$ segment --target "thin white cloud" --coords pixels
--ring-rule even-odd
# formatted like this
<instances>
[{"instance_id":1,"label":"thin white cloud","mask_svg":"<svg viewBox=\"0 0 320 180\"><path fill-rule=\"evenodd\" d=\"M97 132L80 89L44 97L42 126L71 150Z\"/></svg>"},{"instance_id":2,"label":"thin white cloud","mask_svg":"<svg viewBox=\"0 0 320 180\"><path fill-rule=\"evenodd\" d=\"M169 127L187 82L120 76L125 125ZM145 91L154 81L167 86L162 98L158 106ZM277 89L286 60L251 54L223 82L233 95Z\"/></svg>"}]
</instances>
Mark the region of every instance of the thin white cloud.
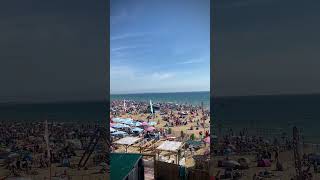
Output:
<instances>
[{"instance_id":1,"label":"thin white cloud","mask_svg":"<svg viewBox=\"0 0 320 180\"><path fill-rule=\"evenodd\" d=\"M158 80L163 80L172 78L174 75L175 74L169 73L160 73L156 72L152 74L152 77Z\"/></svg>"},{"instance_id":2,"label":"thin white cloud","mask_svg":"<svg viewBox=\"0 0 320 180\"><path fill-rule=\"evenodd\" d=\"M110 37L110 40L114 41L115 40L119 40L131 38L142 37L148 34L150 34L150 32L141 32L139 33L126 33L113 36Z\"/></svg>"},{"instance_id":3,"label":"thin white cloud","mask_svg":"<svg viewBox=\"0 0 320 180\"><path fill-rule=\"evenodd\" d=\"M122 46L114 48L111 49L111 51L112 53L121 51L129 49L133 49L143 47L147 47L150 45L144 44L140 44L138 45L126 46Z\"/></svg>"},{"instance_id":4,"label":"thin white cloud","mask_svg":"<svg viewBox=\"0 0 320 180\"><path fill-rule=\"evenodd\" d=\"M112 48L111 50L112 52L116 52L128 49L133 49L139 47L137 46L120 46L122 47Z\"/></svg>"},{"instance_id":5,"label":"thin white cloud","mask_svg":"<svg viewBox=\"0 0 320 180\"><path fill-rule=\"evenodd\" d=\"M191 59L186 61L180 62L176 63L180 65L191 64L200 63L204 61L203 59Z\"/></svg>"}]
</instances>

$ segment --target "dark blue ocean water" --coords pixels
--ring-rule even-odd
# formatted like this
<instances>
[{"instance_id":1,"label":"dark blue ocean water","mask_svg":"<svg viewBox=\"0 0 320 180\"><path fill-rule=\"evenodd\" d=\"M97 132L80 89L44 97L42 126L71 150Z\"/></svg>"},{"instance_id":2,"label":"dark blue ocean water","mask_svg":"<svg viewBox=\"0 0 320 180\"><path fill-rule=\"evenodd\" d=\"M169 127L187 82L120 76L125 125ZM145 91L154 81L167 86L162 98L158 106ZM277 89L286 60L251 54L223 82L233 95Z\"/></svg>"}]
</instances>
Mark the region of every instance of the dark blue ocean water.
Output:
<instances>
[{"instance_id":1,"label":"dark blue ocean water","mask_svg":"<svg viewBox=\"0 0 320 180\"><path fill-rule=\"evenodd\" d=\"M217 131L218 123L224 128L232 128L235 130L243 128L247 128L251 130L262 128L273 129L281 129L286 131L290 136L294 125L301 129L306 140L320 143L320 95L281 95L277 96L254 96L232 97L217 97L212 100L213 106L212 112L214 115L212 119L213 131ZM76 103L26 104L16 105L0 105L0 120L17 121L42 121L45 119L57 121L71 121L94 122L107 121L107 113L109 110L105 102L78 102ZM201 92L199 93L167 93L128 95L112 95L110 99L128 99L149 101L150 99L154 102L167 102L199 104L203 101L205 105L209 105L209 92Z\"/></svg>"},{"instance_id":2,"label":"dark blue ocean water","mask_svg":"<svg viewBox=\"0 0 320 180\"><path fill-rule=\"evenodd\" d=\"M320 95L272 95L270 96L254 96L232 97L218 97L214 99L214 105L213 110L214 118L213 122L217 124L221 124L222 127L228 128L230 127L234 129L246 128L251 129L263 128L272 129L284 129L290 136L292 133L292 127L296 126L300 129L302 129L302 133L307 141L316 141L320 144Z\"/></svg>"},{"instance_id":3,"label":"dark blue ocean water","mask_svg":"<svg viewBox=\"0 0 320 180\"><path fill-rule=\"evenodd\" d=\"M176 93L154 93L134 94L127 94L111 95L111 100L129 100L144 101L149 102L151 99L153 103L162 102L170 102L180 104L184 104L201 105L201 101L205 107L210 107L210 92L178 92Z\"/></svg>"},{"instance_id":4,"label":"dark blue ocean water","mask_svg":"<svg viewBox=\"0 0 320 180\"><path fill-rule=\"evenodd\" d=\"M105 102L74 102L70 103L54 103L32 104L0 104L0 121L42 121L46 119L50 121L71 122L79 121L82 122L102 122L107 120L107 115L108 109Z\"/></svg>"}]
</instances>

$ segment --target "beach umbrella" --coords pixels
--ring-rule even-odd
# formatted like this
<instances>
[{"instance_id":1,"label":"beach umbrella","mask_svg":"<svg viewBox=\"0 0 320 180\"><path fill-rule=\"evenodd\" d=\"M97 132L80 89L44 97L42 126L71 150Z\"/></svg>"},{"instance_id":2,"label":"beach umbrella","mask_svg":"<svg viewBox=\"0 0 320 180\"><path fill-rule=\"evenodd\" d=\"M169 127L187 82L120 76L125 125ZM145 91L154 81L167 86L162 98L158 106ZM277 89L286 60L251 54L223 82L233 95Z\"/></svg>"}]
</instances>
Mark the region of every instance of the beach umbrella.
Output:
<instances>
[{"instance_id":1,"label":"beach umbrella","mask_svg":"<svg viewBox=\"0 0 320 180\"><path fill-rule=\"evenodd\" d=\"M209 136L205 138L204 139L203 141L208 144L210 144L210 137Z\"/></svg>"},{"instance_id":2,"label":"beach umbrella","mask_svg":"<svg viewBox=\"0 0 320 180\"><path fill-rule=\"evenodd\" d=\"M115 132L117 130L111 127L110 128L110 132Z\"/></svg>"},{"instance_id":3,"label":"beach umbrella","mask_svg":"<svg viewBox=\"0 0 320 180\"><path fill-rule=\"evenodd\" d=\"M149 126L154 126L158 123L154 122L149 122L149 124L148 122Z\"/></svg>"},{"instance_id":4,"label":"beach umbrella","mask_svg":"<svg viewBox=\"0 0 320 180\"><path fill-rule=\"evenodd\" d=\"M146 122L142 122L142 126L148 126L148 123Z\"/></svg>"},{"instance_id":5,"label":"beach umbrella","mask_svg":"<svg viewBox=\"0 0 320 180\"><path fill-rule=\"evenodd\" d=\"M149 131L150 132L155 130L155 128L151 126L145 129L147 130L145 131Z\"/></svg>"},{"instance_id":6,"label":"beach umbrella","mask_svg":"<svg viewBox=\"0 0 320 180\"><path fill-rule=\"evenodd\" d=\"M137 127L131 130L134 132L136 132L140 133L144 130L142 129Z\"/></svg>"}]
</instances>

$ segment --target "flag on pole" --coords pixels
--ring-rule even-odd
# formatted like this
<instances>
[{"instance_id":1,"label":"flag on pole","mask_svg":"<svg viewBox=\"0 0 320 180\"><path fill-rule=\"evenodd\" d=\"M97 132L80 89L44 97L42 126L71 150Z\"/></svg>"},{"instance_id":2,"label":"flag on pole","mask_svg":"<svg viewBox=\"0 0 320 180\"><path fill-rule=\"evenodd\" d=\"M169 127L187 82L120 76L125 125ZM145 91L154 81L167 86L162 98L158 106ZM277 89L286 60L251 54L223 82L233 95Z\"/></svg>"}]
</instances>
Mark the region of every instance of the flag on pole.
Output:
<instances>
[{"instance_id":1,"label":"flag on pole","mask_svg":"<svg viewBox=\"0 0 320 180\"><path fill-rule=\"evenodd\" d=\"M126 113L126 104L124 99L124 110Z\"/></svg>"},{"instance_id":2,"label":"flag on pole","mask_svg":"<svg viewBox=\"0 0 320 180\"><path fill-rule=\"evenodd\" d=\"M150 109L152 114L153 114L153 110L152 101L150 99Z\"/></svg>"}]
</instances>

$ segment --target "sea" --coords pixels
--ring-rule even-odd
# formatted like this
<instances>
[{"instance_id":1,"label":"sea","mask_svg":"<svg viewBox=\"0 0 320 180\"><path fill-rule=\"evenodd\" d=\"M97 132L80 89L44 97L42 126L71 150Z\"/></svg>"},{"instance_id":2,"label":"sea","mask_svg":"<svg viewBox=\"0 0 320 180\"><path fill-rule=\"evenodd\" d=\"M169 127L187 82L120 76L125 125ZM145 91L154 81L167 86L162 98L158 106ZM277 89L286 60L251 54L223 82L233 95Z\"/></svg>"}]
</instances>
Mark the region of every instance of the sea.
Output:
<instances>
[{"instance_id":1,"label":"sea","mask_svg":"<svg viewBox=\"0 0 320 180\"><path fill-rule=\"evenodd\" d=\"M294 126L301 130L302 139L306 142L320 143L320 94L302 95L279 95L257 96L219 97L214 97L210 99L210 92L184 92L182 93L151 93L141 94L111 95L110 100L118 99L123 100L152 101L153 103L162 102L166 102L199 105L203 102L204 106L211 108L212 118L211 117L212 132L217 134L219 132L223 133L232 128L235 132L243 128L247 128L252 134L261 134L268 137L277 136L284 133L289 136L292 136L292 130ZM0 104L0 121L6 120L9 121L42 121L45 119L54 121L73 122L77 121L86 122L107 122L109 108L105 102L75 102L71 103L55 103L33 104Z\"/></svg>"},{"instance_id":2,"label":"sea","mask_svg":"<svg viewBox=\"0 0 320 180\"><path fill-rule=\"evenodd\" d=\"M189 92L159 93L150 93L130 94L115 94L110 96L110 100L131 100L149 102L150 100L154 103L169 102L179 104L186 104L190 105L201 106L202 102L204 107L209 108L210 106L210 92L208 91L204 91L202 92Z\"/></svg>"}]
</instances>

